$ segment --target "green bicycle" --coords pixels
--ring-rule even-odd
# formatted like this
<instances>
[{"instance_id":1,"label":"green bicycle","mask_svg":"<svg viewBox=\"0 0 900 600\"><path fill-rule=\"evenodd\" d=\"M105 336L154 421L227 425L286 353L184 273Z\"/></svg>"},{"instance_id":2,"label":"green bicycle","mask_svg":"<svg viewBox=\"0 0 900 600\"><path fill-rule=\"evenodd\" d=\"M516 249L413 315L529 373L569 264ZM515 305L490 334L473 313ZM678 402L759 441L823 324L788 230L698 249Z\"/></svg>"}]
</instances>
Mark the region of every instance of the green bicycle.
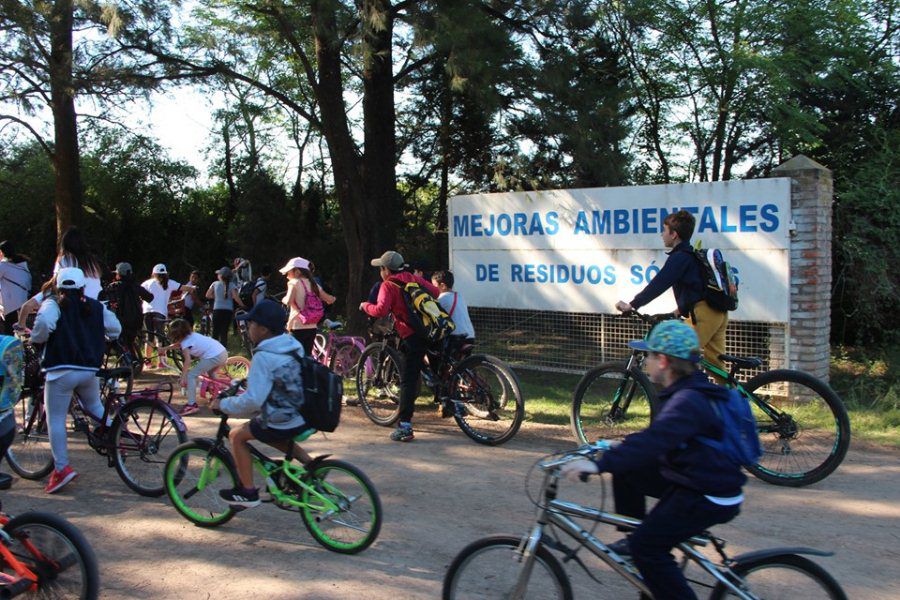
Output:
<instances>
[{"instance_id":1,"label":"green bicycle","mask_svg":"<svg viewBox=\"0 0 900 600\"><path fill-rule=\"evenodd\" d=\"M722 359L732 364L728 372L702 360L701 368L720 377L749 400L756 417L763 454L758 463L747 469L758 478L772 484L793 487L806 486L824 479L840 465L848 451L851 434L849 417L841 399L826 383L805 372L783 369L762 372L743 383L737 380L741 369L757 369L763 364L759 358L722 355ZM656 388L642 371L644 353L635 350L627 361L604 363L586 373L576 388L570 415L570 423L574 436L581 445L601 439L619 439L626 434L647 427L658 409ZM633 310L631 314L651 326L663 320L674 318L672 314L645 315Z\"/></svg>"},{"instance_id":2,"label":"green bicycle","mask_svg":"<svg viewBox=\"0 0 900 600\"><path fill-rule=\"evenodd\" d=\"M338 553L353 554L363 551L374 542L381 528L382 510L379 497L373 485L366 475L349 463L320 456L304 466L291 463L292 448L282 460L271 459L251 445L250 449L255 471L264 477L273 505L284 510L298 512L305 526L314 539L327 549ZM233 458L226 444L230 428L227 423L228 416L217 412L222 416L215 439L198 438L177 447L170 456L165 466L165 486L169 499L180 514L197 526L214 527L228 522L240 509L229 506L219 495L219 491L235 487L239 480ZM299 443L316 431L311 429L294 439Z\"/></svg>"}]
</instances>

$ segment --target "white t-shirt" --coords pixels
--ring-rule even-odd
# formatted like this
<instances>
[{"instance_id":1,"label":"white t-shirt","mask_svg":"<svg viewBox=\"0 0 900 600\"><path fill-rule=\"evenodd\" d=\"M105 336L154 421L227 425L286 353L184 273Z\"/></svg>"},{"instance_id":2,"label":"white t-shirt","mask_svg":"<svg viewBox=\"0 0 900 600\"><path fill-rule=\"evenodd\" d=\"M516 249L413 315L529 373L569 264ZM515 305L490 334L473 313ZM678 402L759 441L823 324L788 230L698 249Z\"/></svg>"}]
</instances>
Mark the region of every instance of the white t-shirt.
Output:
<instances>
[{"instance_id":1,"label":"white t-shirt","mask_svg":"<svg viewBox=\"0 0 900 600\"><path fill-rule=\"evenodd\" d=\"M153 313L158 313L164 315L168 315L168 304L171 297L174 293L180 289L181 284L171 279L168 282L168 287L164 290L162 286L156 278L150 278L142 283L141 286L153 295L153 300L149 303L145 301L142 302L142 311L144 314Z\"/></svg>"},{"instance_id":2,"label":"white t-shirt","mask_svg":"<svg viewBox=\"0 0 900 600\"><path fill-rule=\"evenodd\" d=\"M222 344L213 338L193 332L181 341L180 345L182 349L188 350L191 357L202 360L205 359L215 359L227 351Z\"/></svg>"},{"instance_id":3,"label":"white t-shirt","mask_svg":"<svg viewBox=\"0 0 900 600\"><path fill-rule=\"evenodd\" d=\"M14 263L4 259L0 263L0 310L4 315L16 311L27 301L31 290L32 278L26 262Z\"/></svg>"},{"instance_id":4,"label":"white t-shirt","mask_svg":"<svg viewBox=\"0 0 900 600\"><path fill-rule=\"evenodd\" d=\"M475 331L469 315L467 306L461 295L456 292L450 291L439 294L438 302L441 306L451 317L455 325L455 329L451 335L460 336L475 339ZM453 308L454 298L456 298L456 306Z\"/></svg>"},{"instance_id":5,"label":"white t-shirt","mask_svg":"<svg viewBox=\"0 0 900 600\"><path fill-rule=\"evenodd\" d=\"M268 285L265 279L260 278L255 282L254 290L257 290L256 299L254 304L258 303L262 300L266 298L267 289Z\"/></svg>"},{"instance_id":6,"label":"white t-shirt","mask_svg":"<svg viewBox=\"0 0 900 600\"><path fill-rule=\"evenodd\" d=\"M102 286L99 274L92 276L85 272L85 281L84 296L94 299L97 299L102 290ZM81 268L77 261L66 256L57 259L52 273L56 275L60 269L74 267Z\"/></svg>"}]
</instances>

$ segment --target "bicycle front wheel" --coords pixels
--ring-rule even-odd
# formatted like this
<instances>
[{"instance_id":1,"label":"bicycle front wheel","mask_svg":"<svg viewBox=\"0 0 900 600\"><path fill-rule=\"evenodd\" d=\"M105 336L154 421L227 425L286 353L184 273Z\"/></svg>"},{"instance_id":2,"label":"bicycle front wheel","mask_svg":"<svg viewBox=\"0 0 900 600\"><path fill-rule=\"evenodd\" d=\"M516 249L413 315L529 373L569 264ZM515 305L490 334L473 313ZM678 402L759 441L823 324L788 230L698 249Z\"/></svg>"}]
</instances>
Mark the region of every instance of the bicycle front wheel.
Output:
<instances>
[{"instance_id":1,"label":"bicycle front wheel","mask_svg":"<svg viewBox=\"0 0 900 600\"><path fill-rule=\"evenodd\" d=\"M74 525L55 515L39 512L28 512L13 518L5 525L4 530L12 540L9 549L13 555L39 577L35 596L42 598L69 598L85 600L92 600L98 597L100 580L97 559L88 541ZM9 565L4 564L1 569L6 574L15 575Z\"/></svg>"},{"instance_id":2,"label":"bicycle front wheel","mask_svg":"<svg viewBox=\"0 0 900 600\"><path fill-rule=\"evenodd\" d=\"M382 426L389 426L396 422L399 417L400 373L400 356L397 350L379 343L374 343L365 348L359 360L356 378L357 390L359 401L366 415L375 423Z\"/></svg>"},{"instance_id":3,"label":"bicycle front wheel","mask_svg":"<svg viewBox=\"0 0 900 600\"><path fill-rule=\"evenodd\" d=\"M307 529L317 542L329 550L345 554L356 554L368 548L378 536L382 522L382 511L380 499L372 483L364 473L352 465L341 460L326 460L318 465L306 480L312 489L304 489L301 498L305 505L301 510L301 516Z\"/></svg>"},{"instance_id":4,"label":"bicycle front wheel","mask_svg":"<svg viewBox=\"0 0 900 600\"><path fill-rule=\"evenodd\" d=\"M743 579L749 592L755 597L770 600L819 600L826 598L833 600L846 600L846 595L835 579L818 564L802 556L790 554L764 558L735 565L730 569ZM721 600L738 596L719 582L710 595L710 600Z\"/></svg>"},{"instance_id":5,"label":"bicycle front wheel","mask_svg":"<svg viewBox=\"0 0 900 600\"><path fill-rule=\"evenodd\" d=\"M654 386L642 372L636 369L627 370L623 363L605 363L587 372L577 385L570 414L570 425L576 440L581 444L593 443L600 439L621 439L626 435L646 428L655 414L656 394Z\"/></svg>"},{"instance_id":6,"label":"bicycle front wheel","mask_svg":"<svg viewBox=\"0 0 900 600\"><path fill-rule=\"evenodd\" d=\"M345 342L335 349L330 359L329 368L344 379L355 381L357 369L362 352L356 344L351 342Z\"/></svg>"},{"instance_id":7,"label":"bicycle front wheel","mask_svg":"<svg viewBox=\"0 0 900 600\"><path fill-rule=\"evenodd\" d=\"M442 596L444 600L504 599L512 597L523 571L525 558L518 549L521 539L511 536L492 536L475 541L461 551L452 562L444 577ZM573 596L570 582L558 560L544 546L537 546L532 570L520 597L524 600L571 600Z\"/></svg>"},{"instance_id":8,"label":"bicycle front wheel","mask_svg":"<svg viewBox=\"0 0 900 600\"><path fill-rule=\"evenodd\" d=\"M239 379L245 379L248 375L251 362L249 359L243 356L229 356L226 361L225 365L222 369L223 374L230 380Z\"/></svg>"},{"instance_id":9,"label":"bicycle front wheel","mask_svg":"<svg viewBox=\"0 0 900 600\"><path fill-rule=\"evenodd\" d=\"M237 512L219 495L219 491L235 488L239 480L236 471L229 456L224 455L213 449L213 444L194 441L178 446L165 464L165 480L166 492L171 502L178 512L191 522L200 527L213 527L227 523Z\"/></svg>"},{"instance_id":10,"label":"bicycle front wheel","mask_svg":"<svg viewBox=\"0 0 900 600\"><path fill-rule=\"evenodd\" d=\"M15 437L6 455L11 468L21 477L32 480L38 480L48 475L54 466L43 399L43 388L31 389L24 389L13 409L17 425Z\"/></svg>"},{"instance_id":11,"label":"bicycle front wheel","mask_svg":"<svg viewBox=\"0 0 900 600\"><path fill-rule=\"evenodd\" d=\"M187 442L187 435L183 423L166 409L167 405L157 400L137 400L128 403L119 413L111 435L114 443L115 465L118 474L127 486L142 496L157 497L164 495L164 468L169 455L181 444Z\"/></svg>"},{"instance_id":12,"label":"bicycle front wheel","mask_svg":"<svg viewBox=\"0 0 900 600\"><path fill-rule=\"evenodd\" d=\"M518 380L513 371L504 363L495 357L483 355L477 355L466 358L458 365L453 374L450 389L450 398L454 405L454 418L464 433L476 442L487 445L499 445L511 439L518 431L524 418L524 401Z\"/></svg>"},{"instance_id":13,"label":"bicycle front wheel","mask_svg":"<svg viewBox=\"0 0 900 600\"><path fill-rule=\"evenodd\" d=\"M748 468L751 473L764 481L778 485L794 487L809 485L825 478L839 466L848 451L851 436L849 417L841 399L826 383L806 373L792 370L775 370L763 373L751 379L744 387L751 397L751 403L757 421L763 454L758 463Z\"/></svg>"}]
</instances>

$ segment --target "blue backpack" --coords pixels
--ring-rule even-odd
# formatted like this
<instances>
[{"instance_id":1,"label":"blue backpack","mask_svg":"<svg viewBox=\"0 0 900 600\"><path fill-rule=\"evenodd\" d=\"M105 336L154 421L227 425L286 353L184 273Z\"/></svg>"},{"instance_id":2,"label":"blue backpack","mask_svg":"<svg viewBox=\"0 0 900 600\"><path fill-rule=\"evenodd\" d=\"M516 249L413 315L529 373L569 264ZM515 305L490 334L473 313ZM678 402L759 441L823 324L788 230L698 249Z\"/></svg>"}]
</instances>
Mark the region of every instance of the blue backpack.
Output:
<instances>
[{"instance_id":1,"label":"blue backpack","mask_svg":"<svg viewBox=\"0 0 900 600\"><path fill-rule=\"evenodd\" d=\"M757 464L762 454L756 420L752 412L749 401L735 390L730 389L727 401L709 400L713 410L719 415L723 422L723 434L722 439L718 440L703 436L696 437L698 441L723 453L736 464L743 466L751 466Z\"/></svg>"},{"instance_id":2,"label":"blue backpack","mask_svg":"<svg viewBox=\"0 0 900 600\"><path fill-rule=\"evenodd\" d=\"M24 376L24 367L23 348L21 342L13 336L0 335L0 413L10 411L18 400L22 388Z\"/></svg>"}]
</instances>

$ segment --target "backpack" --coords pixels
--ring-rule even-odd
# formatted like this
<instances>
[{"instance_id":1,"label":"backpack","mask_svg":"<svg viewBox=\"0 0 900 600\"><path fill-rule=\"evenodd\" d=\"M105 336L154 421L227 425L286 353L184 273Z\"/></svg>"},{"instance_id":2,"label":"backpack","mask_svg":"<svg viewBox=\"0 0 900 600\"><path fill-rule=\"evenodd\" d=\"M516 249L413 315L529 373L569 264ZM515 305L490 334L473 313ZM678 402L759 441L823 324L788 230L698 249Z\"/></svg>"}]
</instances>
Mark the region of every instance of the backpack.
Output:
<instances>
[{"instance_id":1,"label":"backpack","mask_svg":"<svg viewBox=\"0 0 900 600\"><path fill-rule=\"evenodd\" d=\"M693 251L695 257L700 264L705 286L705 293L704 298L711 308L723 312L736 310L738 306L738 283L734 268L725 260L721 250L714 248L704 249L697 247Z\"/></svg>"},{"instance_id":2,"label":"backpack","mask_svg":"<svg viewBox=\"0 0 900 600\"><path fill-rule=\"evenodd\" d=\"M304 288L306 293L304 306L299 311L299 317L302 324L317 324L324 316L324 307L320 298L300 279L300 283Z\"/></svg>"},{"instance_id":3,"label":"backpack","mask_svg":"<svg viewBox=\"0 0 900 600\"><path fill-rule=\"evenodd\" d=\"M709 400L713 409L723 422L723 435L721 440L717 440L704 436L699 436L695 438L700 442L723 453L736 464L743 466L751 466L757 464L762 453L756 421L751 409L749 401L735 390L729 389L727 401Z\"/></svg>"},{"instance_id":4,"label":"backpack","mask_svg":"<svg viewBox=\"0 0 900 600\"><path fill-rule=\"evenodd\" d=\"M410 324L415 331L416 335L430 343L440 341L452 333L456 328L451 318L432 295L422 286L417 282L405 282L393 278L388 281L399 287L410 317Z\"/></svg>"},{"instance_id":5,"label":"backpack","mask_svg":"<svg viewBox=\"0 0 900 600\"><path fill-rule=\"evenodd\" d=\"M327 367L310 357L300 356L294 353L293 357L300 365L304 395L303 402L299 410L307 424L319 431L330 432L335 431L340 421L343 393L343 379Z\"/></svg>"},{"instance_id":6,"label":"backpack","mask_svg":"<svg viewBox=\"0 0 900 600\"><path fill-rule=\"evenodd\" d=\"M24 351L21 342L14 336L0 335L0 413L4 413L12 409L19 399L25 376Z\"/></svg>"},{"instance_id":7,"label":"backpack","mask_svg":"<svg viewBox=\"0 0 900 600\"><path fill-rule=\"evenodd\" d=\"M134 330L140 328L143 321L143 316L141 306L141 301L135 289L135 284L118 281L111 284L108 289L107 295L109 302L109 307L116 315L124 329Z\"/></svg>"},{"instance_id":8,"label":"backpack","mask_svg":"<svg viewBox=\"0 0 900 600\"><path fill-rule=\"evenodd\" d=\"M249 307L253 306L253 295L254 291L262 287L258 280L254 281L248 281L243 283L239 289L238 294L241 301L245 306Z\"/></svg>"}]
</instances>

